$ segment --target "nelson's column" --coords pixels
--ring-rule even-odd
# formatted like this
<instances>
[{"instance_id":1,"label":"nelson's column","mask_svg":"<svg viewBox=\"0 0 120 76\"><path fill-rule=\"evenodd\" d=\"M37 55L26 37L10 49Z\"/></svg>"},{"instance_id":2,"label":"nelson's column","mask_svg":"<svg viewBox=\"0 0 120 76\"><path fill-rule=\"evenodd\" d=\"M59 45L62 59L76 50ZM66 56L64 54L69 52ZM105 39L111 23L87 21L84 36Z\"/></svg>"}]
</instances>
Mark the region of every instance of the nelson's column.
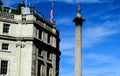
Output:
<instances>
[{"instance_id":1,"label":"nelson's column","mask_svg":"<svg viewBox=\"0 0 120 76\"><path fill-rule=\"evenodd\" d=\"M78 4L77 16L74 18L73 22L75 22L76 26L76 41L75 54L75 76L82 76L82 25L83 21L85 21L84 17L83 19L80 12L81 10L80 4Z\"/></svg>"}]
</instances>

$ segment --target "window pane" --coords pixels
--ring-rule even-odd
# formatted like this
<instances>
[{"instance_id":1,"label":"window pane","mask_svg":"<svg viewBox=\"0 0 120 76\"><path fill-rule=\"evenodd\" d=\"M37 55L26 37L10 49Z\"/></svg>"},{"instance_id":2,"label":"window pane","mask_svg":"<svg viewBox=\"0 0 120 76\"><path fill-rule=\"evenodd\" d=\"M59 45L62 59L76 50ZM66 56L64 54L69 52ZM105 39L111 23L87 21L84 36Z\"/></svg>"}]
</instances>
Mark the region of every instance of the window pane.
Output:
<instances>
[{"instance_id":1,"label":"window pane","mask_svg":"<svg viewBox=\"0 0 120 76\"><path fill-rule=\"evenodd\" d=\"M3 43L2 44L2 50L8 50L8 48L9 44Z\"/></svg>"},{"instance_id":2,"label":"window pane","mask_svg":"<svg viewBox=\"0 0 120 76\"><path fill-rule=\"evenodd\" d=\"M9 30L10 24L4 24L3 27L3 33L9 33Z\"/></svg>"},{"instance_id":3,"label":"window pane","mask_svg":"<svg viewBox=\"0 0 120 76\"><path fill-rule=\"evenodd\" d=\"M47 42L50 43L50 35L48 33Z\"/></svg>"},{"instance_id":4,"label":"window pane","mask_svg":"<svg viewBox=\"0 0 120 76\"><path fill-rule=\"evenodd\" d=\"M39 39L42 39L42 30L39 30Z\"/></svg>"},{"instance_id":5,"label":"window pane","mask_svg":"<svg viewBox=\"0 0 120 76\"><path fill-rule=\"evenodd\" d=\"M8 7L4 7L4 12L9 13L9 9L10 10Z\"/></svg>"},{"instance_id":6,"label":"window pane","mask_svg":"<svg viewBox=\"0 0 120 76\"><path fill-rule=\"evenodd\" d=\"M7 74L8 61L2 60L1 63L1 72L0 73L3 74Z\"/></svg>"}]
</instances>

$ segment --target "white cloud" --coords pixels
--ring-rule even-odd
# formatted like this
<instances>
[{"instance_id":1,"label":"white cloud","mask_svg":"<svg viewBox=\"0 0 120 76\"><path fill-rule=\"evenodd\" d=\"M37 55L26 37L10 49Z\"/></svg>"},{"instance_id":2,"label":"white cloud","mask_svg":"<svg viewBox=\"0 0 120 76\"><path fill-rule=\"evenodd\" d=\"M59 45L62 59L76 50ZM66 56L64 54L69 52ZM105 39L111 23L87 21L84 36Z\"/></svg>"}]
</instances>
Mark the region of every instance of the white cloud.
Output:
<instances>
[{"instance_id":1,"label":"white cloud","mask_svg":"<svg viewBox=\"0 0 120 76\"><path fill-rule=\"evenodd\" d=\"M109 2L113 2L113 0L55 0L53 1L58 1L70 3L98 3ZM49 0L51 1L53 0Z\"/></svg>"},{"instance_id":2,"label":"white cloud","mask_svg":"<svg viewBox=\"0 0 120 76\"><path fill-rule=\"evenodd\" d=\"M73 24L72 19L71 17L62 17L64 18L60 18L56 19L57 23L57 24L62 25L71 25L72 22Z\"/></svg>"},{"instance_id":3,"label":"white cloud","mask_svg":"<svg viewBox=\"0 0 120 76\"><path fill-rule=\"evenodd\" d=\"M70 17L62 17L64 18L59 18L57 21L56 19L57 23L61 29L60 30L61 34L60 32L61 40L60 44L61 50L68 50L69 48L69 50L74 48L75 46L75 41L74 32L75 28L73 29L71 28L75 26L71 24L73 24L73 23ZM69 28L64 28L67 27ZM72 29L72 30L71 31L71 29Z\"/></svg>"},{"instance_id":4,"label":"white cloud","mask_svg":"<svg viewBox=\"0 0 120 76\"><path fill-rule=\"evenodd\" d=\"M113 2L113 0L55 0L53 1L57 1L69 3L96 3L109 2ZM13 1L9 0L2 0L2 2L6 5L13 5L17 3L20 3L22 1L20 0ZM31 0L27 0L32 4L34 4L44 2L48 2L53 0L37 0L33 1Z\"/></svg>"},{"instance_id":5,"label":"white cloud","mask_svg":"<svg viewBox=\"0 0 120 76\"><path fill-rule=\"evenodd\" d=\"M65 2L70 3L74 3L76 1L74 0L54 0L55 1ZM49 0L49 1L53 1L53 0Z\"/></svg>"},{"instance_id":6,"label":"white cloud","mask_svg":"<svg viewBox=\"0 0 120 76\"><path fill-rule=\"evenodd\" d=\"M74 57L74 52L75 42L73 41L75 41L73 37L72 38L66 37L67 38L63 38L60 43L60 49L62 53L62 56L70 57Z\"/></svg>"},{"instance_id":7,"label":"white cloud","mask_svg":"<svg viewBox=\"0 0 120 76\"><path fill-rule=\"evenodd\" d=\"M90 63L94 65L97 64L107 64L105 63L110 64L114 64L118 61L120 61L116 58L118 57L105 55L104 54L100 54L88 53L90 54L86 54L82 57L86 60L88 60L93 61Z\"/></svg>"},{"instance_id":8,"label":"white cloud","mask_svg":"<svg viewBox=\"0 0 120 76\"><path fill-rule=\"evenodd\" d=\"M74 0L55 0L57 1L61 1L70 3L74 3L76 1Z\"/></svg>"},{"instance_id":9,"label":"white cloud","mask_svg":"<svg viewBox=\"0 0 120 76\"><path fill-rule=\"evenodd\" d=\"M76 0L77 3L81 2L82 3L100 3L102 1L98 0Z\"/></svg>"},{"instance_id":10,"label":"white cloud","mask_svg":"<svg viewBox=\"0 0 120 76\"><path fill-rule=\"evenodd\" d=\"M109 2L113 2L113 0L54 0L55 1L68 3L96 3ZM42 1L36 0L37 1L32 1L36 3L44 2L53 1L53 0L46 0Z\"/></svg>"},{"instance_id":11,"label":"white cloud","mask_svg":"<svg viewBox=\"0 0 120 76\"><path fill-rule=\"evenodd\" d=\"M60 45L61 49L61 50L72 49L74 48L75 44L74 43L74 39L72 38L67 38L63 40L62 40Z\"/></svg>"},{"instance_id":12,"label":"white cloud","mask_svg":"<svg viewBox=\"0 0 120 76\"><path fill-rule=\"evenodd\" d=\"M94 68L95 67L87 68L83 69L83 75L86 76L118 76L120 72L119 69L120 67L115 66L111 66L109 67L102 67L96 68L98 67Z\"/></svg>"},{"instance_id":13,"label":"white cloud","mask_svg":"<svg viewBox=\"0 0 120 76\"><path fill-rule=\"evenodd\" d=\"M66 64L70 65L74 65L74 57L65 57L62 61ZM72 52L71 54L73 54Z\"/></svg>"},{"instance_id":14,"label":"white cloud","mask_svg":"<svg viewBox=\"0 0 120 76\"><path fill-rule=\"evenodd\" d=\"M96 25L96 27L88 28L84 30L83 31L83 47L91 47L91 46L96 44L97 43L104 41L107 37L112 35L115 34L119 33L119 29L117 28L120 28L119 24L120 26L120 22L115 21L115 22L106 21L106 22Z\"/></svg>"},{"instance_id":15,"label":"white cloud","mask_svg":"<svg viewBox=\"0 0 120 76\"><path fill-rule=\"evenodd\" d=\"M72 69L69 67L63 67L60 72L60 75L58 76L74 76L74 69Z\"/></svg>"},{"instance_id":16,"label":"white cloud","mask_svg":"<svg viewBox=\"0 0 120 76\"><path fill-rule=\"evenodd\" d=\"M74 57L74 51L76 50L72 49L74 50L61 50L62 52L62 56L70 57Z\"/></svg>"},{"instance_id":17,"label":"white cloud","mask_svg":"<svg viewBox=\"0 0 120 76\"><path fill-rule=\"evenodd\" d=\"M120 59L115 56L110 55L102 54L88 53L90 54L86 54L83 56L83 60L86 60L82 63L84 64L83 69L83 75L86 76L102 76L100 75L104 76L102 75L107 76L117 76L120 72L119 70L120 66L119 68L119 63L118 63L120 60ZM85 64L85 62L87 59L87 63L91 63L89 64ZM85 67L89 65L91 67ZM96 65L100 64L99 65L99 66Z\"/></svg>"},{"instance_id":18,"label":"white cloud","mask_svg":"<svg viewBox=\"0 0 120 76\"><path fill-rule=\"evenodd\" d=\"M13 1L9 0L2 0L3 4L6 5L13 5L19 2L18 1L18 0Z\"/></svg>"},{"instance_id":19,"label":"white cloud","mask_svg":"<svg viewBox=\"0 0 120 76\"><path fill-rule=\"evenodd\" d=\"M55 0L53 1L58 1L70 3L97 3L102 1L99 0ZM51 1L53 0L49 0Z\"/></svg>"}]
</instances>

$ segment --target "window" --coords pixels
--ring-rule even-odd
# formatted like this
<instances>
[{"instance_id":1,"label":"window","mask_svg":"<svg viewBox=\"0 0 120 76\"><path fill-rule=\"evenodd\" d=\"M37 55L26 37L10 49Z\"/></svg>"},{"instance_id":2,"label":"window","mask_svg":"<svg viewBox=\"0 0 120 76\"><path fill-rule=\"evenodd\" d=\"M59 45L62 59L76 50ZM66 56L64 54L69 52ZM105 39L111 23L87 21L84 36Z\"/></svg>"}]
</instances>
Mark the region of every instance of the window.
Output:
<instances>
[{"instance_id":1,"label":"window","mask_svg":"<svg viewBox=\"0 0 120 76\"><path fill-rule=\"evenodd\" d=\"M2 50L8 50L9 44L3 43L2 44Z\"/></svg>"},{"instance_id":2,"label":"window","mask_svg":"<svg viewBox=\"0 0 120 76\"><path fill-rule=\"evenodd\" d=\"M4 7L4 12L9 13L10 13L10 8L6 7Z\"/></svg>"},{"instance_id":3,"label":"window","mask_svg":"<svg viewBox=\"0 0 120 76\"><path fill-rule=\"evenodd\" d=\"M38 63L38 67L37 72L38 70L37 75L38 76L40 76L41 72L40 73L41 69L41 66L39 62Z\"/></svg>"},{"instance_id":4,"label":"window","mask_svg":"<svg viewBox=\"0 0 120 76\"><path fill-rule=\"evenodd\" d=\"M41 56L42 50L40 48L38 51L38 55Z\"/></svg>"},{"instance_id":5,"label":"window","mask_svg":"<svg viewBox=\"0 0 120 76\"><path fill-rule=\"evenodd\" d=\"M7 74L8 61L2 60L1 63L0 74Z\"/></svg>"},{"instance_id":6,"label":"window","mask_svg":"<svg viewBox=\"0 0 120 76\"><path fill-rule=\"evenodd\" d=\"M48 33L47 42L50 43L50 35Z\"/></svg>"},{"instance_id":7,"label":"window","mask_svg":"<svg viewBox=\"0 0 120 76\"><path fill-rule=\"evenodd\" d=\"M39 49L38 52L38 56L43 57L44 55L44 51L41 49Z\"/></svg>"},{"instance_id":8,"label":"window","mask_svg":"<svg viewBox=\"0 0 120 76\"><path fill-rule=\"evenodd\" d=\"M56 47L56 39L57 38L53 37L53 43L54 41L53 46Z\"/></svg>"},{"instance_id":9,"label":"window","mask_svg":"<svg viewBox=\"0 0 120 76\"><path fill-rule=\"evenodd\" d=\"M52 46L53 42L53 38L54 37L50 36L50 43Z\"/></svg>"},{"instance_id":10,"label":"window","mask_svg":"<svg viewBox=\"0 0 120 76\"><path fill-rule=\"evenodd\" d=\"M9 33L9 30L10 24L4 24L3 27L3 33Z\"/></svg>"},{"instance_id":11,"label":"window","mask_svg":"<svg viewBox=\"0 0 120 76\"><path fill-rule=\"evenodd\" d=\"M42 30L39 30L39 39L42 39Z\"/></svg>"},{"instance_id":12,"label":"window","mask_svg":"<svg viewBox=\"0 0 120 76\"><path fill-rule=\"evenodd\" d=\"M52 53L48 52L47 54L47 58L50 59L52 59Z\"/></svg>"},{"instance_id":13,"label":"window","mask_svg":"<svg viewBox=\"0 0 120 76\"><path fill-rule=\"evenodd\" d=\"M22 18L22 20L26 20L26 15L23 15Z\"/></svg>"},{"instance_id":14,"label":"window","mask_svg":"<svg viewBox=\"0 0 120 76\"><path fill-rule=\"evenodd\" d=\"M50 66L49 72L49 76L53 76L52 73L52 68Z\"/></svg>"},{"instance_id":15,"label":"window","mask_svg":"<svg viewBox=\"0 0 120 76\"><path fill-rule=\"evenodd\" d=\"M47 42L47 33L44 32L43 35L43 41L46 42Z\"/></svg>"},{"instance_id":16,"label":"window","mask_svg":"<svg viewBox=\"0 0 120 76\"><path fill-rule=\"evenodd\" d=\"M47 76L51 76L49 75L50 73L50 67L51 66L47 65Z\"/></svg>"}]
</instances>

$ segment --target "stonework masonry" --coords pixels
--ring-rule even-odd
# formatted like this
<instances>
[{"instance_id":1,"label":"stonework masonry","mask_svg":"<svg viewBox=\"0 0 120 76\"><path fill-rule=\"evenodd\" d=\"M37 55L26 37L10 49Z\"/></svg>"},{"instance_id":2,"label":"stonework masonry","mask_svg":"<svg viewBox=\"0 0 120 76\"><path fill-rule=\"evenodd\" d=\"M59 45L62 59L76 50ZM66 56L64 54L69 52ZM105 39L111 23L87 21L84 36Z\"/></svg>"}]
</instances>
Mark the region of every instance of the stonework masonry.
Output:
<instances>
[{"instance_id":1,"label":"stonework masonry","mask_svg":"<svg viewBox=\"0 0 120 76\"><path fill-rule=\"evenodd\" d=\"M75 22L76 28L76 33L75 31L76 35L76 39L75 37L76 42L75 51L75 67L74 72L75 70L74 76L82 76L82 23L86 20L82 17L81 13L81 9L80 4L78 4L78 8L76 17L74 18L73 22Z\"/></svg>"},{"instance_id":2,"label":"stonework masonry","mask_svg":"<svg viewBox=\"0 0 120 76\"><path fill-rule=\"evenodd\" d=\"M0 5L0 76L58 76L59 74L59 65L60 55L61 53L59 49L59 44L60 40L59 35L59 30L57 30L54 23L52 23L42 16L35 11L34 7L25 7L25 5L24 3L20 3L19 5L18 3L18 8L14 8L3 5Z\"/></svg>"}]
</instances>

